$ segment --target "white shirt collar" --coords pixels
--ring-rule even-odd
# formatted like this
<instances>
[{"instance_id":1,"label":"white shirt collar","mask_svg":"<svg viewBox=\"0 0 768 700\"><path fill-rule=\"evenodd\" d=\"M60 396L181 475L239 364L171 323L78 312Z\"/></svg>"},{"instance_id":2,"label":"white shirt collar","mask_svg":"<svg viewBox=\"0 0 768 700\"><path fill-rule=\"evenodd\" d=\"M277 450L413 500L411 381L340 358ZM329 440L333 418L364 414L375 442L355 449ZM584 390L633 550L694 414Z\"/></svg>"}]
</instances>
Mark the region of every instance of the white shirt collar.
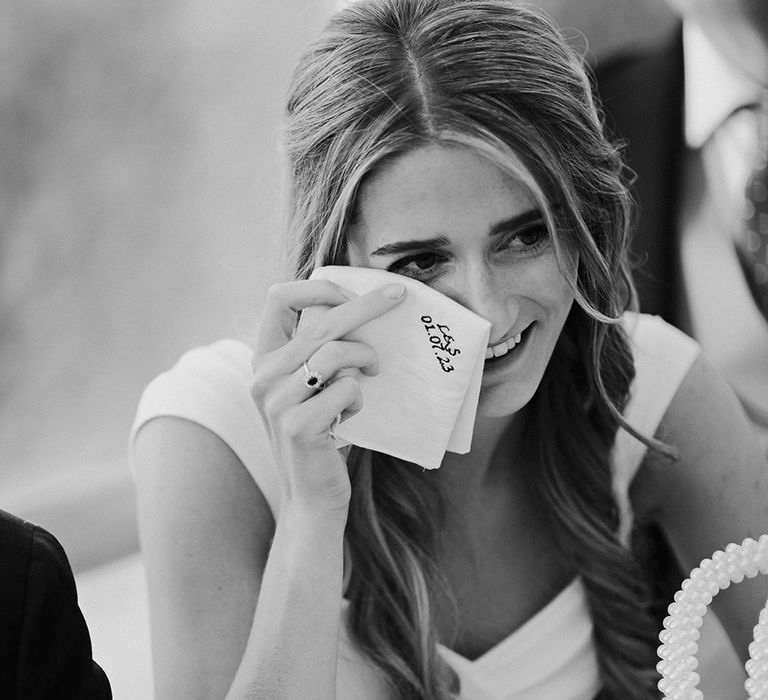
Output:
<instances>
[{"instance_id":1,"label":"white shirt collar","mask_svg":"<svg viewBox=\"0 0 768 700\"><path fill-rule=\"evenodd\" d=\"M737 109L759 103L761 91L760 86L726 61L702 31L698 24L686 20L683 24L683 43L685 79L685 140L690 148L700 148L726 119Z\"/></svg>"}]
</instances>

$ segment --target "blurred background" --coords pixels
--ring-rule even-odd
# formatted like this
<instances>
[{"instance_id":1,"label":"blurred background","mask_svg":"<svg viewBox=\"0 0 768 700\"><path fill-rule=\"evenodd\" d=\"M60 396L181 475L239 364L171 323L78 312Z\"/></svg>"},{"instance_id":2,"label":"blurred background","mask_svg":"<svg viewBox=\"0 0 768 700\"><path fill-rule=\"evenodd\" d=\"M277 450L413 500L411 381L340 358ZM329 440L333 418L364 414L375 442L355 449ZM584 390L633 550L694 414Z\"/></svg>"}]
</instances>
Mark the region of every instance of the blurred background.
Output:
<instances>
[{"instance_id":1,"label":"blurred background","mask_svg":"<svg viewBox=\"0 0 768 700\"><path fill-rule=\"evenodd\" d=\"M49 528L62 542L76 571L81 604L91 630L95 657L109 674L117 700L151 698L148 623L126 438L142 386L190 347L248 331L258 317L263 290L279 277L280 197L279 119L288 78L299 52L341 0L262 0L121 2L117 0L15 0L0 4L0 347L0 507ZM552 12L590 61L659 39L674 21L661 0L538 0Z\"/></svg>"}]
</instances>

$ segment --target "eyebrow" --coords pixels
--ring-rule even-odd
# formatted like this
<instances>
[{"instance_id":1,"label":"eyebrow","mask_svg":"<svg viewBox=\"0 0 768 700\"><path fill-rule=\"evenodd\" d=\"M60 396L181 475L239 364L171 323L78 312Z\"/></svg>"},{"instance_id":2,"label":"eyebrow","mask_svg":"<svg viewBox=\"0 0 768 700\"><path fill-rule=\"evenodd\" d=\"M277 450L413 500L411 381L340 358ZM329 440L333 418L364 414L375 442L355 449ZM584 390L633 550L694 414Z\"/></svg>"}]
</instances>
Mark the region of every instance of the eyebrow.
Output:
<instances>
[{"instance_id":1,"label":"eyebrow","mask_svg":"<svg viewBox=\"0 0 768 700\"><path fill-rule=\"evenodd\" d=\"M419 250L444 247L450 244L449 239L443 235L431 238L399 241L393 242L380 247L371 252L369 256L388 256L401 254ZM520 228L530 223L540 221L544 218L540 209L534 208L516 216L494 223L489 232L489 238L513 229Z\"/></svg>"}]
</instances>

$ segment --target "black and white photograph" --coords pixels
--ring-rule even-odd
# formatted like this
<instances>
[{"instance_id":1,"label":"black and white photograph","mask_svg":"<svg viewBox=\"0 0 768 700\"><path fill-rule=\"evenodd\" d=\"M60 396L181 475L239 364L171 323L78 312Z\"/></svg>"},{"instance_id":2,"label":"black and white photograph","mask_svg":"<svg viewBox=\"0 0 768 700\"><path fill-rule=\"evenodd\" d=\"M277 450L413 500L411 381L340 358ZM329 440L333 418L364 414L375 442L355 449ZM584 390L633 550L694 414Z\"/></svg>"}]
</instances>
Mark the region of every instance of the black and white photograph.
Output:
<instances>
[{"instance_id":1,"label":"black and white photograph","mask_svg":"<svg viewBox=\"0 0 768 700\"><path fill-rule=\"evenodd\" d=\"M763 0L279 0L128 3L117 0L25 0L0 6L0 634L0 698L11 700L735 700L768 698L768 4Z\"/></svg>"}]
</instances>

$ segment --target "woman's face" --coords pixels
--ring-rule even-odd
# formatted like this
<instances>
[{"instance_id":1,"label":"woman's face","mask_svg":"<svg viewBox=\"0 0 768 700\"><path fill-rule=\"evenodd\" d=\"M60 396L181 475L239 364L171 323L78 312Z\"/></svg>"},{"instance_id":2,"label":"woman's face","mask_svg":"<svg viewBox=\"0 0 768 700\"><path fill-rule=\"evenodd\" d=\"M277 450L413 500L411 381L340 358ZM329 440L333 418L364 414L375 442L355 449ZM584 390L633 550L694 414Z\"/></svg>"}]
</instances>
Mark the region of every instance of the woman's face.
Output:
<instances>
[{"instance_id":1,"label":"woman's face","mask_svg":"<svg viewBox=\"0 0 768 700\"><path fill-rule=\"evenodd\" d=\"M573 301L573 293L558 263L543 215L527 187L468 149L460 147L428 146L409 153L387 164L360 188L358 220L350 235L350 264L384 269L423 281L492 323L489 345L495 356L485 362L478 415L501 416L514 414L531 399L541 380ZM514 338L520 334L520 342L514 346ZM568 265L576 266L575 255Z\"/></svg>"}]
</instances>

